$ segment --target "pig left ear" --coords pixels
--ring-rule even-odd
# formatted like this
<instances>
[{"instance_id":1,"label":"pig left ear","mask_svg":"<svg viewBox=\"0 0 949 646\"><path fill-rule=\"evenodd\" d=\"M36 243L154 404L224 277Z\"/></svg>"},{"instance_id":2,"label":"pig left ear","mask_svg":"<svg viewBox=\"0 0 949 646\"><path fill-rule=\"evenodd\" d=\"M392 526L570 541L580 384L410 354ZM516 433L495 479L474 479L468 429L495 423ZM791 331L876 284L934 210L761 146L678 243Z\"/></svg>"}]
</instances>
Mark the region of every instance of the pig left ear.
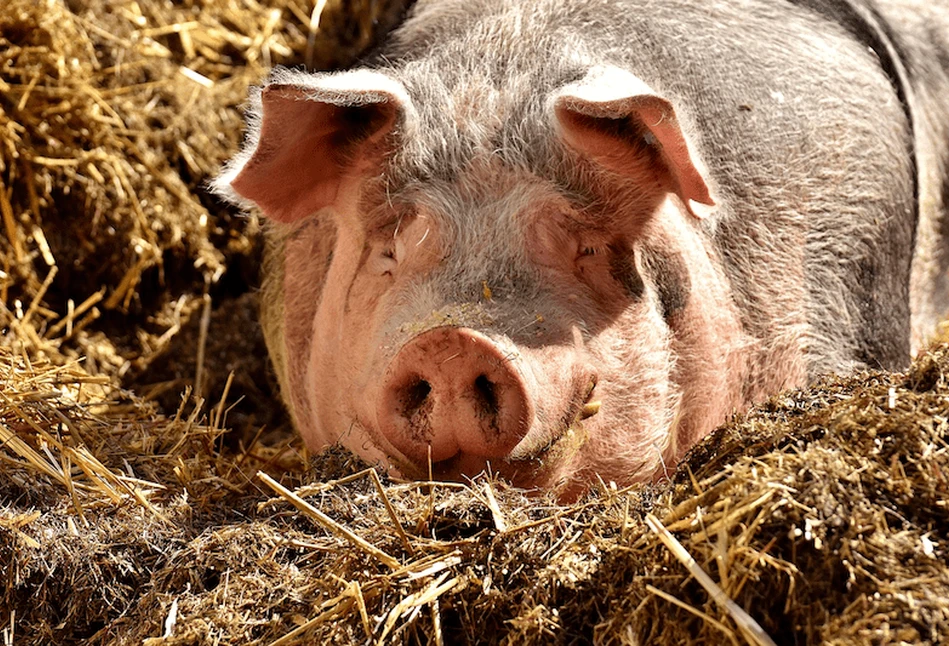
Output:
<instances>
[{"instance_id":1,"label":"pig left ear","mask_svg":"<svg viewBox=\"0 0 949 646\"><path fill-rule=\"evenodd\" d=\"M252 99L248 137L244 148L213 183L212 188L226 199L244 206L257 205L266 217L285 223L294 222L334 203L344 178L367 170L381 158L383 140L401 120L405 124L412 112L411 102L402 84L379 72L360 70L331 74L308 74L280 69Z\"/></svg>"},{"instance_id":2,"label":"pig left ear","mask_svg":"<svg viewBox=\"0 0 949 646\"><path fill-rule=\"evenodd\" d=\"M672 104L631 73L612 67L598 67L590 71L583 80L565 87L553 97L553 110L557 125L566 143L614 172L625 175L638 182L650 182L655 178L668 190L677 194L693 216L701 219L711 213L711 209L698 206L714 207L715 203L697 159L680 127Z\"/></svg>"}]
</instances>

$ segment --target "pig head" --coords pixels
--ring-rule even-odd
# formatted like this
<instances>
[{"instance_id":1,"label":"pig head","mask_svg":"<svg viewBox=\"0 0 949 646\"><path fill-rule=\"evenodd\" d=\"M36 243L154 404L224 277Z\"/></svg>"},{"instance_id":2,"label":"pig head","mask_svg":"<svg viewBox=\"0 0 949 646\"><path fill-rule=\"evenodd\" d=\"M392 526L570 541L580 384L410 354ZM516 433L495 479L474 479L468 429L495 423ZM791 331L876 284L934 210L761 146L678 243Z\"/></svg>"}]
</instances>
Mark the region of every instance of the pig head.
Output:
<instances>
[{"instance_id":1,"label":"pig head","mask_svg":"<svg viewBox=\"0 0 949 646\"><path fill-rule=\"evenodd\" d=\"M754 192L775 180L731 168L751 155L795 163L814 152L763 151L775 124L728 139L712 113L678 87L668 94L653 86L676 87L655 65L593 55L559 5L537 2L570 25L570 38L557 39L555 23L527 57L523 23L539 14L482 3L520 19L471 17L440 23L456 3L422 3L378 64L340 73L315 74L278 70L254 96L246 147L216 182L219 192L264 215L268 237L262 321L286 401L304 441L315 450L338 443L407 477L465 478L489 470L519 485L577 492L597 478L622 484L652 479L671 470L687 449L732 413L784 387L804 384L815 367L844 370L861 365L861 330L841 320L839 334L812 309L826 302L831 318L850 311L851 294L816 294L810 282L827 268L813 266L810 218L834 210L842 217L861 207L855 199L828 206L830 192L814 186L824 167L770 195ZM903 126L883 135L883 166L892 161L897 189L858 188L875 201L866 218L911 200ZM880 356L907 355L908 305L903 286L899 339ZM896 252L896 284L908 283L911 242ZM808 349L835 341L854 340L815 361ZM887 106L899 124L905 121L898 106ZM584 6L614 7L615 2L580 2ZM875 82L893 92L882 73Z\"/></svg>"}]
</instances>

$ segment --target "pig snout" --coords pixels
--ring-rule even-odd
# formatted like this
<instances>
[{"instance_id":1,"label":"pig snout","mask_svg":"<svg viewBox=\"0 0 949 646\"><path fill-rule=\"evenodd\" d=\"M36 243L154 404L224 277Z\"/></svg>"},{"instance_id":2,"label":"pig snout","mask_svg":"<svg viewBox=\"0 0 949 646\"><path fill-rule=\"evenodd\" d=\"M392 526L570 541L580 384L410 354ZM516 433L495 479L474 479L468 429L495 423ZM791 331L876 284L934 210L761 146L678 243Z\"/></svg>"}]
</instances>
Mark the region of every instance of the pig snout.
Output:
<instances>
[{"instance_id":1,"label":"pig snout","mask_svg":"<svg viewBox=\"0 0 949 646\"><path fill-rule=\"evenodd\" d=\"M522 373L512 360L512 355L486 336L468 328L442 327L427 331L413 338L400 349L387 368L377 408L377 421L380 433L407 458L419 465L444 461L462 455L489 458L500 458L508 455L527 433L534 417L534 406Z\"/></svg>"}]
</instances>

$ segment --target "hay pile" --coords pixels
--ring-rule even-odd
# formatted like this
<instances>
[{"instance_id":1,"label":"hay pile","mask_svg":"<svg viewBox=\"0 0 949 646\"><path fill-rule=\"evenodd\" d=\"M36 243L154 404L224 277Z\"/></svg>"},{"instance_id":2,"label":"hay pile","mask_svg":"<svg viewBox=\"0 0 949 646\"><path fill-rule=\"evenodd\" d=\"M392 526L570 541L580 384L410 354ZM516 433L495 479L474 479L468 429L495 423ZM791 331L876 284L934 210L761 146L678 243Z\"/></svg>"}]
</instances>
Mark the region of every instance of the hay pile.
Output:
<instances>
[{"instance_id":1,"label":"hay pile","mask_svg":"<svg viewBox=\"0 0 949 646\"><path fill-rule=\"evenodd\" d=\"M73 368L32 364L6 350L0 353L0 368L7 384L2 393L0 507L0 607L4 633L19 644L554 643L727 643L940 644L949 638L949 345L922 357L908 374L867 374L782 396L720 430L695 450L670 484L619 491L607 484L574 505L561 506L480 478L469 485L382 481L333 451L304 464L291 446L254 445L238 455L217 451L222 406L203 424L186 407L171 419L152 414L138 401Z\"/></svg>"},{"instance_id":2,"label":"hay pile","mask_svg":"<svg viewBox=\"0 0 949 646\"><path fill-rule=\"evenodd\" d=\"M0 327L0 620L0 644L388 644L943 643L949 640L949 346L936 345L905 374L866 374L778 397L720 430L694 450L669 483L620 491L606 483L575 504L563 506L484 478L467 485L387 481L338 451L310 459L280 426L254 321L255 223L231 216L202 190L205 181L237 146L245 89L276 61L322 67L347 62L397 19L405 2L329 2L321 13L302 0L102 1L91 6L62 0L8 0L0 10L0 259Z\"/></svg>"}]
</instances>

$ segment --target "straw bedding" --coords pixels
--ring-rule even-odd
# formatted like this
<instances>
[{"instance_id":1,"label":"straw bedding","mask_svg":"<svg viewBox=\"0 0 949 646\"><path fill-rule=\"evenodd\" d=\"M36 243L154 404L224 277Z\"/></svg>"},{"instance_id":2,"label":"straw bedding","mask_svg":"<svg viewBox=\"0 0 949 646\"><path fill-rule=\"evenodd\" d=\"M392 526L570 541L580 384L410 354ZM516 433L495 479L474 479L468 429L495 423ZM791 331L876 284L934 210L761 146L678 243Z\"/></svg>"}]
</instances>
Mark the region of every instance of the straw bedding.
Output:
<instances>
[{"instance_id":1,"label":"straw bedding","mask_svg":"<svg viewBox=\"0 0 949 646\"><path fill-rule=\"evenodd\" d=\"M125 1L8 0L0 10L0 325L0 642L6 644L387 644L944 643L949 637L949 347L936 343L904 374L861 374L778 396L708 437L664 484L621 490L605 482L571 506L524 493L485 477L465 485L391 481L338 450L310 457L294 437L276 403L254 316L255 269L259 248L255 222L233 216L202 189L207 179L237 147L246 88L275 63L328 67L347 64L399 18L405 2L330 2L324 7L293 0Z\"/></svg>"}]
</instances>

